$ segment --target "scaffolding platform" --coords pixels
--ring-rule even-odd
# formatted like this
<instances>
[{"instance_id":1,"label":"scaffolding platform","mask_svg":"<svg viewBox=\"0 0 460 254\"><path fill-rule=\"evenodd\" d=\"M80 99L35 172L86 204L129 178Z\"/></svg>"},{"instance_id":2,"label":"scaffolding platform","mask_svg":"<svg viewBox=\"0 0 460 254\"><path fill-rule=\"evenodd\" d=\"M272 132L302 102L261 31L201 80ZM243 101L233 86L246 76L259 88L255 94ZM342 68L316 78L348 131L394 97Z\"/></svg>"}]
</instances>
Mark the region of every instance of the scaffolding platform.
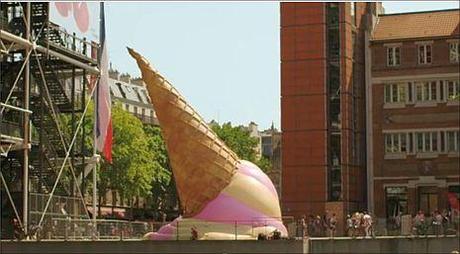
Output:
<instances>
[{"instance_id":1,"label":"scaffolding platform","mask_svg":"<svg viewBox=\"0 0 460 254\"><path fill-rule=\"evenodd\" d=\"M57 209L56 204L45 200L40 202L47 205L36 206L29 197L52 194L80 201L84 208L85 202L76 182L81 183L83 188L87 185L84 177L77 180L77 176L83 175L92 155L92 148L86 147L85 139L93 134L88 131L77 131L77 125L91 97L89 82L99 75L97 63L98 42L79 37L50 20L50 2L9 2L1 1L0 6L0 111L0 162L1 174L0 192L9 194L2 196L0 238L10 237L13 232L11 222L13 218L18 219L24 232L27 234L32 218L36 224L39 217L46 224L51 217L48 213ZM71 209L70 214L77 217L88 217L88 212L84 209ZM72 147L71 144L74 135L75 141Z\"/></svg>"}]
</instances>

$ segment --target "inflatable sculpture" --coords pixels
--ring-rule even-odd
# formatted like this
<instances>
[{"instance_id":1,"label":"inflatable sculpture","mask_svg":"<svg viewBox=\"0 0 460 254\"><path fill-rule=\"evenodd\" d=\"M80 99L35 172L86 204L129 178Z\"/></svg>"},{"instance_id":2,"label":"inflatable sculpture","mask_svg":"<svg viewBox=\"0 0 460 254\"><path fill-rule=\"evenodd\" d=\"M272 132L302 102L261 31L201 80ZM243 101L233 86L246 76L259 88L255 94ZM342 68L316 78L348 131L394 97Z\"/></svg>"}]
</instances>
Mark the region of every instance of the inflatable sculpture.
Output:
<instances>
[{"instance_id":1,"label":"inflatable sculpture","mask_svg":"<svg viewBox=\"0 0 460 254\"><path fill-rule=\"evenodd\" d=\"M278 196L276 190L271 181L257 166L250 162L242 160L222 142L195 110L190 106L174 87L139 54L133 50L128 48L129 52L137 62L157 115L166 145L181 204L183 215L155 232L148 233L145 238L155 240L192 239L256 239L260 233L267 235L276 230L282 236L287 236L287 232L282 222Z\"/></svg>"}]
</instances>

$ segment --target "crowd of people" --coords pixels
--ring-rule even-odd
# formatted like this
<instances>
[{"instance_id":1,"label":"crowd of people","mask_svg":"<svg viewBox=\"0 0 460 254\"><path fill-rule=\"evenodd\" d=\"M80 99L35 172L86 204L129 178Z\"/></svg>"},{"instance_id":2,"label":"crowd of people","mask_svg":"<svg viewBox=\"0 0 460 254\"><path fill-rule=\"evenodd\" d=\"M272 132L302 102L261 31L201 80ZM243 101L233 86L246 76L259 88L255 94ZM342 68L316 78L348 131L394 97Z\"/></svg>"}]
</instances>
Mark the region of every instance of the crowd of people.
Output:
<instances>
[{"instance_id":1,"label":"crowd of people","mask_svg":"<svg viewBox=\"0 0 460 254\"><path fill-rule=\"evenodd\" d=\"M300 219L298 228L301 228L301 236L320 237L332 237L337 236L337 225L338 221L337 217L335 213L330 214L327 210L323 216L317 215L316 216L310 215L307 218L305 215ZM347 215L345 227L344 226L346 236L355 237L360 236L373 237L375 234L373 223L374 219L369 212L364 211L362 212L356 212L352 214Z\"/></svg>"},{"instance_id":2,"label":"crowd of people","mask_svg":"<svg viewBox=\"0 0 460 254\"><path fill-rule=\"evenodd\" d=\"M298 223L299 224L297 228L301 230L297 235L306 236L311 236L318 237L325 236L334 237L336 234L338 220L336 214L327 212L323 216L317 215L302 216Z\"/></svg>"},{"instance_id":3,"label":"crowd of people","mask_svg":"<svg viewBox=\"0 0 460 254\"><path fill-rule=\"evenodd\" d=\"M457 234L458 232L460 217L447 209L440 212L439 210L435 210L428 216L421 210L417 212L414 216L408 215L404 215L400 212L386 220L377 220L370 212L364 211L348 214L344 220L343 232L337 232L337 228L338 220L336 214L327 212L323 215L311 215L307 216L303 215L297 222L297 236L310 237L333 237L337 236L360 237L375 237L376 234L383 235L439 235ZM403 219L405 223L403 226Z\"/></svg>"},{"instance_id":4,"label":"crowd of people","mask_svg":"<svg viewBox=\"0 0 460 254\"><path fill-rule=\"evenodd\" d=\"M357 212L351 215L347 215L346 226L346 235L352 237L360 236L373 237L375 236L375 233L373 219L370 213L369 213L365 211L363 212Z\"/></svg>"},{"instance_id":5,"label":"crowd of people","mask_svg":"<svg viewBox=\"0 0 460 254\"><path fill-rule=\"evenodd\" d=\"M411 218L411 224L410 233L414 235L424 235L431 234L438 235L455 234L458 227L458 215L456 216L449 210L446 209L441 212L439 210L435 210L431 213L429 217L425 216L425 211L419 210L416 215ZM403 215L401 212L395 216L391 218L390 223L391 229L399 232L403 229L401 224Z\"/></svg>"}]
</instances>

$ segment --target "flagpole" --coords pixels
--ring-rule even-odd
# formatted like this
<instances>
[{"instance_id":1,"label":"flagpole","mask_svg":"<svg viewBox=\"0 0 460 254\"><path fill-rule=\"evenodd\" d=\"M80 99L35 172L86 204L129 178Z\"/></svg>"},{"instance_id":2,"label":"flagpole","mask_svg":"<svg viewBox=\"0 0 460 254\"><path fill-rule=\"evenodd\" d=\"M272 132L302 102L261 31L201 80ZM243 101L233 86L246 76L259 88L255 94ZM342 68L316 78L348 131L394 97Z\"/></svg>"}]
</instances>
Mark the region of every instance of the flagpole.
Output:
<instances>
[{"instance_id":1,"label":"flagpole","mask_svg":"<svg viewBox=\"0 0 460 254\"><path fill-rule=\"evenodd\" d=\"M97 114L98 107L99 93L99 89L100 77L96 83L96 95L94 98L94 121L95 125L93 133L93 153L94 165L92 175L93 189L92 193L93 195L92 200L93 198L92 208L93 214L92 212L93 229L94 227L93 234L93 240L97 235L97 214L96 210L97 208L96 204L97 200L97 170L99 162L99 156L97 153L97 137L96 124L98 120L97 118L98 112ZM103 2L100 2L100 20L99 18L100 25L100 29L99 33L101 34L101 29L105 29L101 26L106 25L102 23L104 16L104 6ZM101 63L102 54L101 50L103 50L101 42L101 37L98 51L98 63L100 71L101 71L100 65Z\"/></svg>"},{"instance_id":2,"label":"flagpole","mask_svg":"<svg viewBox=\"0 0 460 254\"><path fill-rule=\"evenodd\" d=\"M98 158L97 151L97 143L96 145L97 139L96 132L94 129L93 134L93 157L92 161L93 165L92 176L92 187L93 185L92 192L92 201L93 199L92 206L92 212L93 234L93 240L96 236L97 228L97 220L96 222L97 216L96 212L97 192L97 168L99 160ZM98 78L96 84L95 82L96 90L96 94L94 97L94 112L93 110L94 118L94 123L96 123L97 119L97 95L99 87L99 80Z\"/></svg>"}]
</instances>

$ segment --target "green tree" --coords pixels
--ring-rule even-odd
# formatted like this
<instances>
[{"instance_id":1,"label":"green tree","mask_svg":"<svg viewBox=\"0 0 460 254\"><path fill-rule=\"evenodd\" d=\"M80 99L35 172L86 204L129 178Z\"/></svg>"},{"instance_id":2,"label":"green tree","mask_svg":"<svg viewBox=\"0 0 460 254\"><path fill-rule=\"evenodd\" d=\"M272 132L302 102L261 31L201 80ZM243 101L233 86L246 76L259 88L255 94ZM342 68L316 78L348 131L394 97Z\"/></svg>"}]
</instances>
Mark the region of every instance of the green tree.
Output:
<instances>
[{"instance_id":1,"label":"green tree","mask_svg":"<svg viewBox=\"0 0 460 254\"><path fill-rule=\"evenodd\" d=\"M225 123L221 125L213 121L211 127L221 140L225 142L226 145L236 153L239 157L241 159L247 160L252 162L259 166L263 171L267 171L271 169L271 164L269 160L262 155L259 159L256 153L256 150L259 145L259 141L255 137L251 137L249 131L242 126L232 126L230 122Z\"/></svg>"},{"instance_id":2,"label":"green tree","mask_svg":"<svg viewBox=\"0 0 460 254\"><path fill-rule=\"evenodd\" d=\"M148 140L148 150L154 151L154 155L151 159L154 165L156 174L152 182L152 207L156 210L164 210L168 209L168 206L175 206L177 203L177 193L174 181L172 178L172 171L169 162L166 146L161 135L161 129L155 126L145 125L144 128L145 133Z\"/></svg>"},{"instance_id":3,"label":"green tree","mask_svg":"<svg viewBox=\"0 0 460 254\"><path fill-rule=\"evenodd\" d=\"M137 118L128 112L122 109L120 105L116 104L112 109L113 137L113 150L112 148L113 161L111 165L105 161L101 164L100 177L100 183L105 187L117 190L125 197L134 197L132 196L146 197L151 194L151 184L159 169L156 161L150 160L155 157L154 151L149 149L149 141L146 137L143 127L142 122Z\"/></svg>"},{"instance_id":4,"label":"green tree","mask_svg":"<svg viewBox=\"0 0 460 254\"><path fill-rule=\"evenodd\" d=\"M151 149L150 140L144 131L144 126L140 120L128 112L122 109L121 104L114 104L112 107L112 116L113 138L112 154L113 160L112 165L102 158L98 172L98 188L101 198L109 189L119 193L121 197L148 197L151 195L152 181L159 179L168 179L159 165L162 158L158 154L156 149ZM93 148L93 140L94 106L91 104L84 120L83 127L85 134L85 142L84 148L86 155L92 154ZM63 120L66 124L65 130L66 136L71 138L71 122L69 116L64 116ZM78 115L77 119L81 118Z\"/></svg>"},{"instance_id":5,"label":"green tree","mask_svg":"<svg viewBox=\"0 0 460 254\"><path fill-rule=\"evenodd\" d=\"M259 159L254 162L257 166L265 172L267 172L272 169L272 164L268 157L267 159L263 154Z\"/></svg>"}]
</instances>

